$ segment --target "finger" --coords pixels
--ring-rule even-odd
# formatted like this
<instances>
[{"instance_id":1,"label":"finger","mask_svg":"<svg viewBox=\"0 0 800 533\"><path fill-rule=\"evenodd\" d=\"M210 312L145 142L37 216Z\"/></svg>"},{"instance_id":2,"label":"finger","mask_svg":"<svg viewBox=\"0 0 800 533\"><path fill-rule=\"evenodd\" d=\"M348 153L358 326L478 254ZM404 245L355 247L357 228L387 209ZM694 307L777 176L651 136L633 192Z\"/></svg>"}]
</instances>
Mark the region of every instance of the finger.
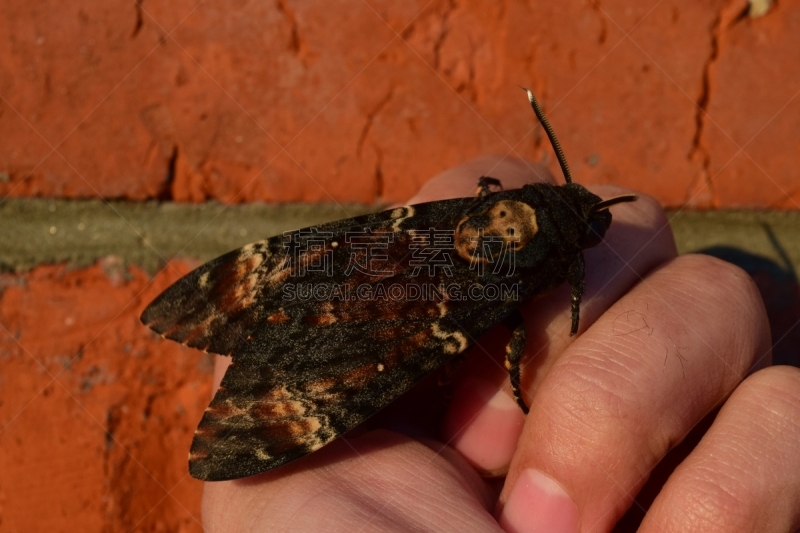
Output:
<instances>
[{"instance_id":1,"label":"finger","mask_svg":"<svg viewBox=\"0 0 800 533\"><path fill-rule=\"evenodd\" d=\"M216 393L217 389L218 389L226 371L232 362L230 356L214 355L214 369L212 383L212 394Z\"/></svg>"},{"instance_id":2,"label":"finger","mask_svg":"<svg viewBox=\"0 0 800 533\"><path fill-rule=\"evenodd\" d=\"M491 515L492 497L482 480L454 453L389 431L373 431L358 437L337 439L325 448L326 453L316 453L280 469L242 480L207 483L204 489L202 514L204 531L335 532L373 531L392 532L425 531L448 532L496 532L498 528Z\"/></svg>"},{"instance_id":3,"label":"finger","mask_svg":"<svg viewBox=\"0 0 800 533\"><path fill-rule=\"evenodd\" d=\"M464 368L465 381L458 384L444 427L445 438L477 468L487 475L501 475L506 474L525 420L511 393L507 372L503 363L508 334L501 331L488 338L483 338L471 351ZM641 196L637 202L621 204L612 208L614 218L603 243L585 251L587 288L581 307L580 331L584 331L604 312L654 267L676 256L675 244L662 208L651 197ZM566 285L553 293L522 306L528 341L521 368L523 391L535 391L538 384L563 351L576 337L570 337L570 287ZM603 186L592 190L601 197L608 198L631 192L617 187ZM528 394L525 398L529 404L533 398Z\"/></svg>"},{"instance_id":4,"label":"finger","mask_svg":"<svg viewBox=\"0 0 800 533\"><path fill-rule=\"evenodd\" d=\"M609 530L624 513L656 464L699 420L734 389L757 358L770 350L769 329L764 308L752 280L739 268L707 256L682 256L651 272L596 322L558 358L536 392L499 504L501 524L511 531L528 531L539 522L559 517L586 530Z\"/></svg>"},{"instance_id":5,"label":"finger","mask_svg":"<svg viewBox=\"0 0 800 533\"><path fill-rule=\"evenodd\" d=\"M800 370L790 367L774 367L754 373L735 391L719 413L710 429L687 459L672 475L646 516L639 531L647 533L726 531L731 533L757 531L766 533L796 531L800 528L800 456L798 452L800 433Z\"/></svg>"},{"instance_id":6,"label":"finger","mask_svg":"<svg viewBox=\"0 0 800 533\"><path fill-rule=\"evenodd\" d=\"M554 183L554 179L547 169L541 165L513 157L490 155L477 158L442 172L424 184L418 193L406 203L413 204L431 201L475 196L477 181L482 176L492 177L501 181L503 189L508 190L522 187L525 183L542 182Z\"/></svg>"}]
</instances>

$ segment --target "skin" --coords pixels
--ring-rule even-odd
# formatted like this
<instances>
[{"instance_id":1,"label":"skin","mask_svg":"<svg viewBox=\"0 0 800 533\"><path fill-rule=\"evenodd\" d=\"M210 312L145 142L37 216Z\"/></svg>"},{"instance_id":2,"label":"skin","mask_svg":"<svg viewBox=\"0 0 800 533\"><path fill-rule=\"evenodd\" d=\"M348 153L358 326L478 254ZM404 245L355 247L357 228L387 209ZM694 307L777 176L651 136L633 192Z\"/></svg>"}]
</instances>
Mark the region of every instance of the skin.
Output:
<instances>
[{"instance_id":1,"label":"skin","mask_svg":"<svg viewBox=\"0 0 800 533\"><path fill-rule=\"evenodd\" d=\"M444 532L611 531L619 521L619 531L668 532L785 532L800 529L800 370L788 367L770 367L770 330L758 291L746 272L709 256L679 256L662 209L653 199L642 195L638 201L612 207L614 221L602 244L586 251L587 279L579 335L569 337L569 290L567 286L522 307L528 340L522 371L524 395L532 410L526 418L514 403L502 361L508 332L498 326L471 349L446 388L427 380L369 423L313 454L277 470L242 480L205 484L203 518L206 531L431 531ZM507 190L537 179L557 183L543 168L518 160L486 157L444 172L427 183L409 203L473 195L477 176L485 174L500 179ZM604 199L629 192L614 186L589 188ZM216 375L219 381L228 361L220 357ZM442 390L453 391L445 404Z\"/></svg>"}]
</instances>

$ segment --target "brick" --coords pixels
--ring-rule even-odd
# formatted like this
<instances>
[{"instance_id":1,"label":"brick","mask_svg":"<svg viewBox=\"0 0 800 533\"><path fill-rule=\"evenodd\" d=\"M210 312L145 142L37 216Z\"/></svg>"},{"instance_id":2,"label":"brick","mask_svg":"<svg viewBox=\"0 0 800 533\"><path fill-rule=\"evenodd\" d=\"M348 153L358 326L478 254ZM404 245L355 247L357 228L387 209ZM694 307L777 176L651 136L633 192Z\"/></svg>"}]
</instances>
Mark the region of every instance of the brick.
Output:
<instances>
[{"instance_id":1,"label":"brick","mask_svg":"<svg viewBox=\"0 0 800 533\"><path fill-rule=\"evenodd\" d=\"M516 85L530 85L542 99L581 183L616 183L641 189L669 206L722 207L728 206L797 207L799 175L792 161L799 103L789 101L798 89L798 0L775 2L765 16L749 19L746 0L603 2L576 0L507 4L428 2L311 2L243 3L223 9L212 3L148 1L144 2L82 0L70 3L8 1L0 25L0 195L43 196L243 202L400 202L431 176L462 161L488 153L507 153L547 161L557 171L548 145ZM729 161L748 142L742 157Z\"/></svg>"}]
</instances>

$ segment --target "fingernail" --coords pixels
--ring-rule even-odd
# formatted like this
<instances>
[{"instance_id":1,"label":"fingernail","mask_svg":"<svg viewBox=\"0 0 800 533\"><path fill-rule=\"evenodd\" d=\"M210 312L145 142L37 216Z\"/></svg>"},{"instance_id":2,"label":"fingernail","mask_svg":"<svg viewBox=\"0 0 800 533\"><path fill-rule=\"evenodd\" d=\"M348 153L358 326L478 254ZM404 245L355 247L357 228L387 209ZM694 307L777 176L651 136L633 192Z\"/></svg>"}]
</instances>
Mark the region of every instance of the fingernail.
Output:
<instances>
[{"instance_id":1,"label":"fingernail","mask_svg":"<svg viewBox=\"0 0 800 533\"><path fill-rule=\"evenodd\" d=\"M499 524L508 533L546 532L551 533L577 533L579 525L579 514L577 505L557 482L547 475L537 469L527 469L520 474L508 499L503 508L499 518Z\"/></svg>"},{"instance_id":2,"label":"fingernail","mask_svg":"<svg viewBox=\"0 0 800 533\"><path fill-rule=\"evenodd\" d=\"M485 476L505 475L515 450L524 422L524 415L513 399L496 385L482 379L473 377L466 382L456 393L453 402L454 407L448 415L445 425L447 436L452 438L451 445Z\"/></svg>"}]
</instances>

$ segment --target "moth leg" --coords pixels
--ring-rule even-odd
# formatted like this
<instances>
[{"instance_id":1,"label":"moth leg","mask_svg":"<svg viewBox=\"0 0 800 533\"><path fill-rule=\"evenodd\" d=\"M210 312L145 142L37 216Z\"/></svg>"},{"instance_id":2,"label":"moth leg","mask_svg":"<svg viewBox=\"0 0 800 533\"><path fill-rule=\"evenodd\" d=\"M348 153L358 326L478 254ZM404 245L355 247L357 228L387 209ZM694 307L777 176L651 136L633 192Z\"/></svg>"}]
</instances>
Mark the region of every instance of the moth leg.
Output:
<instances>
[{"instance_id":1,"label":"moth leg","mask_svg":"<svg viewBox=\"0 0 800 533\"><path fill-rule=\"evenodd\" d=\"M570 336L574 336L578 332L580 316L580 307L581 301L585 288L585 261L582 253L578 253L575 259L570 266L568 274L568 280L572 288L571 299L571 325Z\"/></svg>"},{"instance_id":2,"label":"moth leg","mask_svg":"<svg viewBox=\"0 0 800 533\"><path fill-rule=\"evenodd\" d=\"M519 311L515 310L505 321L506 326L512 331L511 339L506 347L506 352L505 365L508 371L512 390L517 403L525 414L528 414L529 409L522 397L520 383L520 362L526 343L524 322Z\"/></svg>"},{"instance_id":3,"label":"moth leg","mask_svg":"<svg viewBox=\"0 0 800 533\"><path fill-rule=\"evenodd\" d=\"M487 195L491 193L490 186L494 186L498 187L502 189L502 185L499 179L483 176L478 179L477 186L476 196L479 198L485 197Z\"/></svg>"}]
</instances>

